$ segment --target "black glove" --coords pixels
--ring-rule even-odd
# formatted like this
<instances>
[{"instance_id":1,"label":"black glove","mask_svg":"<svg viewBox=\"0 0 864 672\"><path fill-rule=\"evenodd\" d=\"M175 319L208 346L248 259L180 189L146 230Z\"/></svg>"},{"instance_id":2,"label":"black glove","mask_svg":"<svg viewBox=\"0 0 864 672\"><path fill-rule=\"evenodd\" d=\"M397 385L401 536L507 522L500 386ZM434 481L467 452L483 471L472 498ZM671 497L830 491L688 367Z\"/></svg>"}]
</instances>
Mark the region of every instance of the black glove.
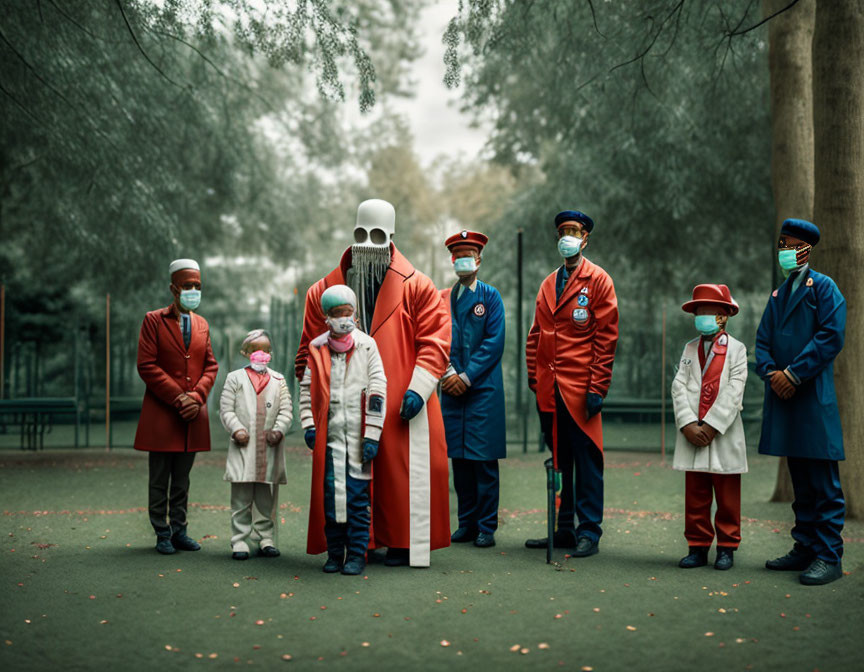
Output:
<instances>
[{"instance_id":1,"label":"black glove","mask_svg":"<svg viewBox=\"0 0 864 672\"><path fill-rule=\"evenodd\" d=\"M603 397L598 394L588 392L586 398L586 406L588 418L590 418L599 413L603 405Z\"/></svg>"},{"instance_id":2,"label":"black glove","mask_svg":"<svg viewBox=\"0 0 864 672\"><path fill-rule=\"evenodd\" d=\"M304 437L305 442L309 449L313 449L315 445L316 435L316 429L313 427L306 430Z\"/></svg>"}]
</instances>

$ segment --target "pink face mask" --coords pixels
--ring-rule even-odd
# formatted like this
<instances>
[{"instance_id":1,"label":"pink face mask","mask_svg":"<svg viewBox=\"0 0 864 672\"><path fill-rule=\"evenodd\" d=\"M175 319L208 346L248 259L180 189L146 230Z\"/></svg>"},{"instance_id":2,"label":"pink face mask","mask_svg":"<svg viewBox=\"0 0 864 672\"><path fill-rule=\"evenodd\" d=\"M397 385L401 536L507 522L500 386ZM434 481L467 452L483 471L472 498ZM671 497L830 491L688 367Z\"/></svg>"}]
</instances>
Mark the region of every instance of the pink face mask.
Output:
<instances>
[{"instance_id":1,"label":"pink face mask","mask_svg":"<svg viewBox=\"0 0 864 672\"><path fill-rule=\"evenodd\" d=\"M250 362L257 364L267 364L271 359L271 355L263 350L257 350L249 355Z\"/></svg>"}]
</instances>

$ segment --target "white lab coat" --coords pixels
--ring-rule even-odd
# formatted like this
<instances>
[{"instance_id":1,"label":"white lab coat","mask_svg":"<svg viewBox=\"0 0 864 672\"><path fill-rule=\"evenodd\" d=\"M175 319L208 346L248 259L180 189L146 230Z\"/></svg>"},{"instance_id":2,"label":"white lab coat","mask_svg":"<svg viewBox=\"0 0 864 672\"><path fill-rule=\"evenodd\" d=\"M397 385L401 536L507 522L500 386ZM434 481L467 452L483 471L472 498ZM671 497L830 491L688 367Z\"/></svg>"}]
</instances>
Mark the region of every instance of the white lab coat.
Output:
<instances>
[{"instance_id":1,"label":"white lab coat","mask_svg":"<svg viewBox=\"0 0 864 672\"><path fill-rule=\"evenodd\" d=\"M380 440L386 409L387 382L377 345L374 339L358 330L352 332L355 345L348 358L346 353L331 352L330 394L327 426L327 446L333 459L337 522L345 520L346 472L354 479L371 480L371 463L362 464L362 442L364 438ZM311 375L308 366L300 384L299 410L301 425L306 430L314 427L314 415L311 406ZM380 396L382 400L380 413L372 413L363 408L364 398L368 407L369 399L374 395ZM313 340L311 345L317 347L325 343L329 334L325 333ZM365 430L361 430L365 414Z\"/></svg>"},{"instance_id":2,"label":"white lab coat","mask_svg":"<svg viewBox=\"0 0 864 672\"><path fill-rule=\"evenodd\" d=\"M263 482L274 484L286 484L286 475L284 453L284 436L290 427L292 418L292 405L290 393L283 375L268 368L270 379L262 393L266 408L264 428L256 428L257 396L247 371L243 368L228 373L220 400L220 420L231 438L238 429L245 429L250 437L249 443L242 447L230 438L224 480L232 482ZM264 481L257 479L256 448L256 433L262 431L277 430L283 434L283 439L276 446L266 445L266 476Z\"/></svg>"},{"instance_id":3,"label":"white lab coat","mask_svg":"<svg viewBox=\"0 0 864 672\"><path fill-rule=\"evenodd\" d=\"M727 353L720 379L720 385L716 399L703 420L719 432L708 446L698 447L690 443L680 431L687 424L698 421L698 414L702 377L699 360L700 337L686 343L671 390L678 431L672 468L679 470L727 474L744 473L748 471L745 437L741 413L747 373L747 352L743 343L726 334L728 340Z\"/></svg>"}]
</instances>

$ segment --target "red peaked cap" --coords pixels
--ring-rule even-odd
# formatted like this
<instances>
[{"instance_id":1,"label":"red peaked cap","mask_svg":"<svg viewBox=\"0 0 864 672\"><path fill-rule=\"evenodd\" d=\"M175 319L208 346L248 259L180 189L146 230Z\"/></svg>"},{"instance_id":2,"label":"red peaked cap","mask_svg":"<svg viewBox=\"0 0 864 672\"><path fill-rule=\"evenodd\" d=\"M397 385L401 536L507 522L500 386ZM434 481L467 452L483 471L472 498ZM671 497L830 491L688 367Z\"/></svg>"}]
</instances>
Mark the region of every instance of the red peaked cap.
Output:
<instances>
[{"instance_id":1,"label":"red peaked cap","mask_svg":"<svg viewBox=\"0 0 864 672\"><path fill-rule=\"evenodd\" d=\"M482 233L464 230L447 238L444 245L451 251L454 246L461 245L467 245L476 247L480 253L488 242L488 237Z\"/></svg>"},{"instance_id":2,"label":"red peaked cap","mask_svg":"<svg viewBox=\"0 0 864 672\"><path fill-rule=\"evenodd\" d=\"M736 315L739 311L739 306L732 297L729 289L726 285L720 284L701 284L694 287L692 294L692 300L687 302L682 305L682 310L689 313L695 313L697 308L701 306L723 307L730 315Z\"/></svg>"}]
</instances>

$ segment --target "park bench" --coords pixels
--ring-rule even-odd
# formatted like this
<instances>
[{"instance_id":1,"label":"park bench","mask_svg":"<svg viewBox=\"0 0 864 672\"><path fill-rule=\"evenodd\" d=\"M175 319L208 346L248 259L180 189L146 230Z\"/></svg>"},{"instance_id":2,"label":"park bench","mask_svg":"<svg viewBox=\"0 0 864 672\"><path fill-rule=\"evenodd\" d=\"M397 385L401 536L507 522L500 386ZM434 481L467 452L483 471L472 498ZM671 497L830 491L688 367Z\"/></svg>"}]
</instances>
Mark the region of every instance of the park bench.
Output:
<instances>
[{"instance_id":1,"label":"park bench","mask_svg":"<svg viewBox=\"0 0 864 672\"><path fill-rule=\"evenodd\" d=\"M75 448L79 446L79 432L83 408L75 397L60 397L56 398L21 398L0 400L0 424L5 432L9 425L19 425L21 433L21 450L44 449L44 435L50 432L56 416L73 416L75 427Z\"/></svg>"}]
</instances>

